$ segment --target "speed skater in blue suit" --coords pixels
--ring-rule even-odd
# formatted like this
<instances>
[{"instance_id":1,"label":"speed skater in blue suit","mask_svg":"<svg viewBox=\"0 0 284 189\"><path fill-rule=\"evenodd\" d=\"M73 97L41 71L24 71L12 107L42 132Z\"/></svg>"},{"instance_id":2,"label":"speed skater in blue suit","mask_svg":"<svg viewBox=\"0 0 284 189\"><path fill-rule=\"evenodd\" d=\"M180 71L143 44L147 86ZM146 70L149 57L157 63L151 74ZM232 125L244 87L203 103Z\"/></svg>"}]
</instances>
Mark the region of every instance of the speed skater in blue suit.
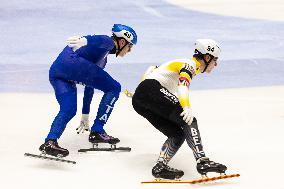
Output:
<instances>
[{"instance_id":1,"label":"speed skater in blue suit","mask_svg":"<svg viewBox=\"0 0 284 189\"><path fill-rule=\"evenodd\" d=\"M77 109L77 91L76 84L81 84L85 86L83 102L81 125L76 130L82 131L90 129L88 124L89 118L90 106L95 89L101 90L104 94L100 102L96 117L90 131L89 140L92 143L103 142L113 144L117 144L120 140L107 134L104 127L112 111L121 91L121 87L120 83L110 76L104 69L107 62L107 55L112 54L122 57L131 51L133 45L137 44L137 36L135 31L129 26L118 24L114 24L111 37L106 35L88 35L80 37L78 36L71 37L67 39L67 45L52 64L49 71L49 80L54 90L57 101L60 106L59 112L52 123L50 131L45 139L45 143L40 146L39 150L51 156L59 156L64 157L68 155L69 151L59 146L57 141L63 133L68 122L76 115Z\"/></svg>"}]
</instances>

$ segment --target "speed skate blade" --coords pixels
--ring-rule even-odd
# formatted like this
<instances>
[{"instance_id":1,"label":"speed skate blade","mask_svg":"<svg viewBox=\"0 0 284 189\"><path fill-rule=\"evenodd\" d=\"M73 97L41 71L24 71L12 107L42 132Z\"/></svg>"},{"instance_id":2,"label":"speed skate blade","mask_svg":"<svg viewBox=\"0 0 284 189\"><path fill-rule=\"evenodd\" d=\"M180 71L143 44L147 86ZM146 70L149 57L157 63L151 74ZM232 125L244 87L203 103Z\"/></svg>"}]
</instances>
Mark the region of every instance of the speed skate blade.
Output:
<instances>
[{"instance_id":1,"label":"speed skate blade","mask_svg":"<svg viewBox=\"0 0 284 189\"><path fill-rule=\"evenodd\" d=\"M208 182L218 180L225 179L229 178L238 177L241 175L239 174L231 174L229 175L223 175L215 177L209 177L203 178L192 180L174 180L158 179L150 181L140 182L143 184L194 184Z\"/></svg>"},{"instance_id":2,"label":"speed skate blade","mask_svg":"<svg viewBox=\"0 0 284 189\"><path fill-rule=\"evenodd\" d=\"M75 164L77 163L74 161L64 159L55 157L52 157L44 155L38 155L27 153L25 153L24 156L29 157L37 158L40 159L49 160L61 162Z\"/></svg>"}]
</instances>

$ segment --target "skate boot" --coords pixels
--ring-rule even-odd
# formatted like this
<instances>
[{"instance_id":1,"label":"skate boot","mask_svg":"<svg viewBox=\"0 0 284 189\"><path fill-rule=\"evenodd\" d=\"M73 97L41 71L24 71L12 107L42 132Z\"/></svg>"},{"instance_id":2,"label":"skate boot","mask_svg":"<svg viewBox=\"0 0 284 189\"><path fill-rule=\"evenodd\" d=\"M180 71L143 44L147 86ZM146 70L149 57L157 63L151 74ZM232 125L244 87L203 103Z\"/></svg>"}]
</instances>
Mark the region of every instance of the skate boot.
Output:
<instances>
[{"instance_id":1,"label":"skate boot","mask_svg":"<svg viewBox=\"0 0 284 189\"><path fill-rule=\"evenodd\" d=\"M152 175L156 178L169 179L174 180L172 179L177 179L181 178L184 174L184 172L180 170L172 168L162 162L158 162L153 168L152 171Z\"/></svg>"},{"instance_id":2,"label":"skate boot","mask_svg":"<svg viewBox=\"0 0 284 189\"><path fill-rule=\"evenodd\" d=\"M97 143L103 143L116 144L120 142L121 141L117 138L113 137L109 135L105 132L103 133L91 132L89 136L89 142L94 143L92 144Z\"/></svg>"},{"instance_id":3,"label":"skate boot","mask_svg":"<svg viewBox=\"0 0 284 189\"><path fill-rule=\"evenodd\" d=\"M46 154L57 157L67 157L65 156L69 155L69 151L66 149L62 148L58 145L57 141L51 140L49 140L47 141L39 147L39 150L44 154Z\"/></svg>"},{"instance_id":4,"label":"skate boot","mask_svg":"<svg viewBox=\"0 0 284 189\"><path fill-rule=\"evenodd\" d=\"M215 161L210 161L209 158L205 157L198 159L196 169L197 167L198 174L199 172L202 176L203 174L205 177L208 172L225 173L225 172L227 169L228 168L224 165L219 163L213 162Z\"/></svg>"}]
</instances>

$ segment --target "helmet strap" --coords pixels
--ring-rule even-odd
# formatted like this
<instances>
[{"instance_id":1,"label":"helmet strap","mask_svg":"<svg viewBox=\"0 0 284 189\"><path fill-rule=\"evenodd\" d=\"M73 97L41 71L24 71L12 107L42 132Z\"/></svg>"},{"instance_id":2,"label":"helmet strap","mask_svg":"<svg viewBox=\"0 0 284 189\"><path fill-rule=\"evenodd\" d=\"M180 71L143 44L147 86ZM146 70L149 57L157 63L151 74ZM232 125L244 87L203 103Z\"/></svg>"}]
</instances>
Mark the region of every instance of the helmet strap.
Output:
<instances>
[{"instance_id":1,"label":"helmet strap","mask_svg":"<svg viewBox=\"0 0 284 189\"><path fill-rule=\"evenodd\" d=\"M203 60L206 66L205 67L201 73L203 73L207 70L207 66L208 67L210 62L213 60L214 56L213 56L209 54L208 54L210 57L209 61L206 61L205 59L205 55L203 56Z\"/></svg>"},{"instance_id":2,"label":"helmet strap","mask_svg":"<svg viewBox=\"0 0 284 189\"><path fill-rule=\"evenodd\" d=\"M122 48L119 47L119 43L118 46L118 48L116 54L116 58L120 53L128 44L127 42Z\"/></svg>"},{"instance_id":3,"label":"helmet strap","mask_svg":"<svg viewBox=\"0 0 284 189\"><path fill-rule=\"evenodd\" d=\"M127 46L129 42L128 42L123 38L119 38L115 36L114 38L117 44L117 48L116 51L117 49L116 54L116 58L118 56L123 49ZM119 43L119 39L123 39L127 42L126 43L121 49Z\"/></svg>"}]
</instances>

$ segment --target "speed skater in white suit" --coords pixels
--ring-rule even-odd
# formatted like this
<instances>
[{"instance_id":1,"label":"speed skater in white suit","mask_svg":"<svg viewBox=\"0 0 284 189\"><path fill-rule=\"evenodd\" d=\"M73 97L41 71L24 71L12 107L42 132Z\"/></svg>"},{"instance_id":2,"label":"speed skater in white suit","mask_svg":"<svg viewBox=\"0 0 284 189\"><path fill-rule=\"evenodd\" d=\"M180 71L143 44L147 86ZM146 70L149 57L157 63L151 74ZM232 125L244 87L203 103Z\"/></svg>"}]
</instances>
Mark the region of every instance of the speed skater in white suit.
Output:
<instances>
[{"instance_id":1,"label":"speed skater in white suit","mask_svg":"<svg viewBox=\"0 0 284 189\"><path fill-rule=\"evenodd\" d=\"M197 170L201 175L205 175L209 172L225 173L228 168L224 165L210 160L205 155L198 126L197 121L192 112L189 96L189 86L194 76L201 73L210 73L217 65L218 58L221 50L217 43L211 39L198 39L195 43L195 49L193 57L189 59L178 59L167 62L158 67L151 66L144 75L144 79L136 89L132 101L133 106L136 112L148 120L155 128L168 137L161 149L159 157L156 164L152 170L153 176L157 178L172 179L178 179L184 175L183 171L169 167L168 163L176 153L186 139L188 145L192 150L197 163Z\"/></svg>"}]
</instances>

